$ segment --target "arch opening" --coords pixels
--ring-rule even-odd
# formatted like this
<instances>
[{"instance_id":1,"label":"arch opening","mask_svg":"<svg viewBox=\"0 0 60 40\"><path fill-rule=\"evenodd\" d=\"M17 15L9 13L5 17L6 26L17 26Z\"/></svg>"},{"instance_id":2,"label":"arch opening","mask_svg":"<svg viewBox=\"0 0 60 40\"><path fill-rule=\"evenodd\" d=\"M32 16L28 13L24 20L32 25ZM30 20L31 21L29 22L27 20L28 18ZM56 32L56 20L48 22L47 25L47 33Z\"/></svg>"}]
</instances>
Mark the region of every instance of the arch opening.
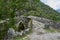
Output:
<instances>
[{"instance_id":1,"label":"arch opening","mask_svg":"<svg viewBox=\"0 0 60 40\"><path fill-rule=\"evenodd\" d=\"M18 30L19 32L25 29L24 25L21 21L19 24Z\"/></svg>"}]
</instances>

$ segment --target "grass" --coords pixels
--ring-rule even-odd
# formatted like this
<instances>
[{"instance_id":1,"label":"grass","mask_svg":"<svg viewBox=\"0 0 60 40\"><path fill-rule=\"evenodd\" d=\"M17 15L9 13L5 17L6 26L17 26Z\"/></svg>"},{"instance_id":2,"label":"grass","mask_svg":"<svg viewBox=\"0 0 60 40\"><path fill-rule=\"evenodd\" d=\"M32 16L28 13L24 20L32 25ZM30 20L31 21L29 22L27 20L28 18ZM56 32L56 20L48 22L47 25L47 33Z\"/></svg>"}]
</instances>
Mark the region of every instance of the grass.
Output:
<instances>
[{"instance_id":1,"label":"grass","mask_svg":"<svg viewBox=\"0 0 60 40\"><path fill-rule=\"evenodd\" d=\"M60 32L60 30L56 29L44 29L48 32L52 32L50 33L56 32Z\"/></svg>"},{"instance_id":2,"label":"grass","mask_svg":"<svg viewBox=\"0 0 60 40\"><path fill-rule=\"evenodd\" d=\"M21 37L17 37L13 40L29 40L29 38L27 37L23 37L19 38Z\"/></svg>"}]
</instances>

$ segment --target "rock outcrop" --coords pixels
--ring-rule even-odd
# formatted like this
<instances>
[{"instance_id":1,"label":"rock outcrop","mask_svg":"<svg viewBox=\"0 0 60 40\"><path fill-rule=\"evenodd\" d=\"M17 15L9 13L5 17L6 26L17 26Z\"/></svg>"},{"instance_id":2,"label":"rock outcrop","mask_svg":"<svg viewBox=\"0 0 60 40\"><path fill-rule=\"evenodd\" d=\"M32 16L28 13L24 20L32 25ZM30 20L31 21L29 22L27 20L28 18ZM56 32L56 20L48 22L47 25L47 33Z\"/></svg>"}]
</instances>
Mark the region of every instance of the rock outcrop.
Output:
<instances>
[{"instance_id":1,"label":"rock outcrop","mask_svg":"<svg viewBox=\"0 0 60 40\"><path fill-rule=\"evenodd\" d=\"M44 29L46 24L44 24L44 23L40 21L41 22L37 21L39 18L37 19L33 19L32 24L33 22L33 33L27 36L29 39L30 40L60 40L60 33L56 32L55 34L55 32L51 33L47 33L49 32ZM38 18L36 17L31 17L34 18ZM46 20L47 22L47 19ZM43 21L43 20L42 19L42 21ZM49 20L48 19L48 21L49 21Z\"/></svg>"},{"instance_id":2,"label":"rock outcrop","mask_svg":"<svg viewBox=\"0 0 60 40\"><path fill-rule=\"evenodd\" d=\"M58 22L56 22L52 20L44 18L32 16L28 16L28 18L31 18L37 21L41 22L45 24L45 28L47 28L47 29L52 27L53 28L60 29L60 23Z\"/></svg>"}]
</instances>

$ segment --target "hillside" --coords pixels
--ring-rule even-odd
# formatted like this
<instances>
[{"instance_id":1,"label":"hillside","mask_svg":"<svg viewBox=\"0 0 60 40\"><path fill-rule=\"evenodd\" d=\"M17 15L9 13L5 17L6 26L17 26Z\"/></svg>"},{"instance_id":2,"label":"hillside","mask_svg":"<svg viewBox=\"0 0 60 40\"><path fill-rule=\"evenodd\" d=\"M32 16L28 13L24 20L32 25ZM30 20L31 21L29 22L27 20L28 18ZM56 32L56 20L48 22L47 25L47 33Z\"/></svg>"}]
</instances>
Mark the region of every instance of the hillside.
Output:
<instances>
[{"instance_id":1,"label":"hillside","mask_svg":"<svg viewBox=\"0 0 60 40\"><path fill-rule=\"evenodd\" d=\"M7 1L1 0L0 1L1 4L0 5L1 6L0 11L0 20L3 19L16 17L14 16L18 15L16 16L21 15L29 16L30 15L42 17L54 20L55 21L59 21L60 19L60 13L59 13L53 9L43 3L39 0L12 0L14 1L10 0L12 1L6 0Z\"/></svg>"},{"instance_id":2,"label":"hillside","mask_svg":"<svg viewBox=\"0 0 60 40\"><path fill-rule=\"evenodd\" d=\"M29 11L28 14L24 14L26 15L29 16L27 15L32 15L42 17L50 19L57 21L59 21L60 19L60 14L56 11L43 3L40 1L41 2L37 2L31 5L35 5L32 10Z\"/></svg>"},{"instance_id":3,"label":"hillside","mask_svg":"<svg viewBox=\"0 0 60 40\"><path fill-rule=\"evenodd\" d=\"M29 32L31 28L33 27L32 20L31 18L27 18L27 16L30 16L31 15L31 16L37 16L42 18L50 19L50 20L57 21L57 22L60 22L60 13L59 13L53 9L41 2L40 0L0 0L0 26L1 28L0 28L0 40L8 39L9 40L8 38L10 37L11 39L13 37L15 38L15 36L20 35L21 36L26 33L26 29L28 29ZM41 26L39 25L40 23L38 24L38 26ZM11 33L11 35L9 33ZM36 23L36 22L35 23ZM57 23L58 24L58 23ZM35 24L34 24L35 25ZM60 25L59 25L60 26ZM31 27L32 26L32 27ZM23 32L23 33L22 33ZM8 36L7 35L8 35ZM6 36L7 36L7 37ZM11 36L11 37L10 36Z\"/></svg>"}]
</instances>

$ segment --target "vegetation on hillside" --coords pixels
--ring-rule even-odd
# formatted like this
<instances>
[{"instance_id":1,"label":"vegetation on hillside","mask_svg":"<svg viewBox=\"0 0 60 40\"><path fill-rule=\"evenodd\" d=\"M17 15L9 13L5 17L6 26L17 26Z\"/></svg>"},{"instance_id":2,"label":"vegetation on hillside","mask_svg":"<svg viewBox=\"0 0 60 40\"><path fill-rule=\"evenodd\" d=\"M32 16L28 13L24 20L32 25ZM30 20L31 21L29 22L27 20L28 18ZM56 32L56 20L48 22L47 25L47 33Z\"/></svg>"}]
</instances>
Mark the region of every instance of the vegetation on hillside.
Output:
<instances>
[{"instance_id":1,"label":"vegetation on hillside","mask_svg":"<svg viewBox=\"0 0 60 40\"><path fill-rule=\"evenodd\" d=\"M18 11L20 15L23 14L26 16L32 15L35 16L43 17L48 18L53 20L58 21L60 20L60 14L53 9L43 3L39 0L0 0L0 21L2 19L11 18L15 17L15 15Z\"/></svg>"},{"instance_id":2,"label":"vegetation on hillside","mask_svg":"<svg viewBox=\"0 0 60 40\"><path fill-rule=\"evenodd\" d=\"M8 19L9 17L10 21L9 24L6 24L5 27L7 29L3 30L4 32L3 34L1 30L0 31L0 37L1 39L2 35L4 35L6 31L4 30L8 30L9 27L13 27L15 22L14 19L14 18L16 15L17 14L27 16L31 15L35 16L42 17L54 20L55 21L60 21L60 14L48 6L43 3L39 0L0 0L0 20Z\"/></svg>"},{"instance_id":3,"label":"vegetation on hillside","mask_svg":"<svg viewBox=\"0 0 60 40\"><path fill-rule=\"evenodd\" d=\"M33 5L31 6L32 8L30 8L27 10L28 12L24 14L25 16L33 15L33 16L44 17L45 18L51 19L55 21L60 21L60 13L57 12L57 11L56 11L52 8L46 5L40 1L40 2L33 2L33 4L30 5ZM32 6L33 6L33 7ZM28 10L29 10L29 11Z\"/></svg>"}]
</instances>

